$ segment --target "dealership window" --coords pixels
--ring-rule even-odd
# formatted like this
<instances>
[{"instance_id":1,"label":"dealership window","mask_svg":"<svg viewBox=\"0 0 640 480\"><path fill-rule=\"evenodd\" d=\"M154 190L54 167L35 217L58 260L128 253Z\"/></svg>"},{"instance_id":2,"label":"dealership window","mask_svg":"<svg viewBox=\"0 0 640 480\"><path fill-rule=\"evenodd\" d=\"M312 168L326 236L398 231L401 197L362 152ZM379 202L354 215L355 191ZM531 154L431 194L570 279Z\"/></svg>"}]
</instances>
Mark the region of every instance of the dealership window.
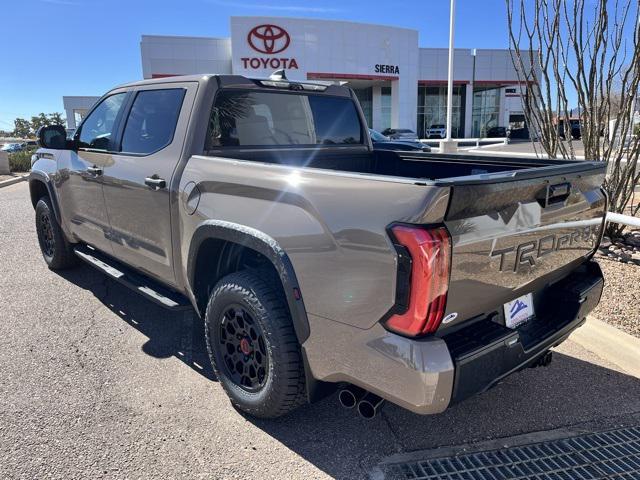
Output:
<instances>
[{"instance_id":1,"label":"dealership window","mask_svg":"<svg viewBox=\"0 0 640 480\"><path fill-rule=\"evenodd\" d=\"M484 137L491 128L499 126L500 92L500 87L479 87L474 88L473 101L472 126L472 136L477 137Z\"/></svg>"},{"instance_id":2,"label":"dealership window","mask_svg":"<svg viewBox=\"0 0 640 480\"><path fill-rule=\"evenodd\" d=\"M418 110L417 133L420 138L426 138L426 131L433 125L439 125L446 124L447 110L447 86L434 86L420 85L418 88ZM453 95L452 124L452 137L456 138L464 136L464 120L465 86L454 86Z\"/></svg>"},{"instance_id":3,"label":"dealership window","mask_svg":"<svg viewBox=\"0 0 640 480\"><path fill-rule=\"evenodd\" d=\"M391 93L391 87L381 87L381 113L380 126L382 131L386 129L391 127L391 112L392 108Z\"/></svg>"},{"instance_id":4,"label":"dealership window","mask_svg":"<svg viewBox=\"0 0 640 480\"><path fill-rule=\"evenodd\" d=\"M357 97L363 112L366 121L368 126L371 127L372 125L372 90L373 90L370 86L369 88L353 89Z\"/></svg>"}]
</instances>

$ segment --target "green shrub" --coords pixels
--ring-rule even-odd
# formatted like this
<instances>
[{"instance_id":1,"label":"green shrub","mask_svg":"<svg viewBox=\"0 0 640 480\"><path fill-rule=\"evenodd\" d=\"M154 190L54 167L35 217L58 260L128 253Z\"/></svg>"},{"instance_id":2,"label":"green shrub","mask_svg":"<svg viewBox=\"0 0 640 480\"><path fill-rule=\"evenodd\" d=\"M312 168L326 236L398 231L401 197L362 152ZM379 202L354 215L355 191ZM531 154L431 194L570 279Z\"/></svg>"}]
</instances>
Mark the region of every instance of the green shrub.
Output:
<instances>
[{"instance_id":1,"label":"green shrub","mask_svg":"<svg viewBox=\"0 0 640 480\"><path fill-rule=\"evenodd\" d=\"M9 154L9 166L11 172L28 172L31 168L31 157L35 150L23 150L25 151L14 152Z\"/></svg>"}]
</instances>

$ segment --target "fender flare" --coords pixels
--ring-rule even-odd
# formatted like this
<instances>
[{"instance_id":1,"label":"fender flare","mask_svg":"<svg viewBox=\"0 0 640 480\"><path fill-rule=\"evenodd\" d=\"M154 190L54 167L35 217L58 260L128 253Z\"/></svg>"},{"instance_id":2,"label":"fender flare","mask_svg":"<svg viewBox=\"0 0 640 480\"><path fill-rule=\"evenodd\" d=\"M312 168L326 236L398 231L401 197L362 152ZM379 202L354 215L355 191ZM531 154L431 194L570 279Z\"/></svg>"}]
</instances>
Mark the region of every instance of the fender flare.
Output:
<instances>
[{"instance_id":1,"label":"fender flare","mask_svg":"<svg viewBox=\"0 0 640 480\"><path fill-rule=\"evenodd\" d=\"M31 195L32 188L32 184L36 182L40 182L44 184L47 190L49 198L50 198L56 221L61 225L61 219L59 207L57 197L50 178L47 174L41 171L34 171L32 170L29 175L28 182L29 182L30 194ZM35 207L35 203L33 206Z\"/></svg>"},{"instance_id":2,"label":"fender flare","mask_svg":"<svg viewBox=\"0 0 640 480\"><path fill-rule=\"evenodd\" d=\"M292 264L288 256L275 239L256 229L242 225L220 220L207 220L198 226L194 233L190 244L187 268L187 279L191 293L195 293L195 282L196 260L198 251L204 240L213 239L228 241L251 249L265 256L274 266L282 283L286 299L291 315L296 336L301 345L306 341L310 334L310 327L299 284ZM297 299L295 292L300 292Z\"/></svg>"}]
</instances>

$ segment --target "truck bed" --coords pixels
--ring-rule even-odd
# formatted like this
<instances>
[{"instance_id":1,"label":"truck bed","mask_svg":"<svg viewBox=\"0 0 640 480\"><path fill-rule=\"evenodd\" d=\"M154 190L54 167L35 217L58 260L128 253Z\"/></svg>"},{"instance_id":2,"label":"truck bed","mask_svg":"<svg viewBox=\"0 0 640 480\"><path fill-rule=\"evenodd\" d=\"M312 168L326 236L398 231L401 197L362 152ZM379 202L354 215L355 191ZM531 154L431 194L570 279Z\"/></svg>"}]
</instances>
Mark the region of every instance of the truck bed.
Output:
<instances>
[{"instance_id":1,"label":"truck bed","mask_svg":"<svg viewBox=\"0 0 640 480\"><path fill-rule=\"evenodd\" d=\"M488 181L495 181L499 179L530 178L542 175L552 169L554 173L596 169L602 168L597 162L511 157L457 154L444 154L424 152L409 152L382 150L369 151L359 147L323 149L290 148L284 149L226 149L209 153L218 157L232 158L293 166L319 168L346 172L407 178L433 182L440 185L445 185Z\"/></svg>"},{"instance_id":2,"label":"truck bed","mask_svg":"<svg viewBox=\"0 0 640 480\"><path fill-rule=\"evenodd\" d=\"M451 272L446 314L455 314L456 319L440 327L443 331L476 317L491 314L501 304L560 280L590 256L600 238L607 199L600 188L605 171L603 162L530 159L368 150L348 148L274 149L225 149L192 159L182 182L201 181L197 188L212 199L203 202L215 206L204 216L226 220L222 206L243 214L242 223L267 232L280 242L292 259L304 287L323 294L306 300L307 310L322 317L344 321L345 317L362 328L369 328L393 305L388 292L395 292L395 254L388 242L387 228L394 222L445 225L452 239ZM325 274L321 282L307 287L307 278L313 278L320 264ZM340 298L348 290L350 296L342 302L329 303L328 298ZM380 301L373 306L370 300L373 291ZM233 197L244 191L241 201Z\"/></svg>"}]
</instances>

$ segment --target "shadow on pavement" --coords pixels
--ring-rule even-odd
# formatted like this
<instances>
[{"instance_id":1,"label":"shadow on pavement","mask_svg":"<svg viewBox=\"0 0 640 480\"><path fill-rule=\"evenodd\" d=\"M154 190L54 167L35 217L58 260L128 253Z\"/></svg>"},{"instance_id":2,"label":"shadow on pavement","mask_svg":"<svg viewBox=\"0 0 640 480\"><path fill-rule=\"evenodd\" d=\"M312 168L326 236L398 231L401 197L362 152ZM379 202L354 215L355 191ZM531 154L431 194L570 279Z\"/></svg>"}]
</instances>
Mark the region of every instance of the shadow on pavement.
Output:
<instances>
[{"instance_id":1,"label":"shadow on pavement","mask_svg":"<svg viewBox=\"0 0 640 480\"><path fill-rule=\"evenodd\" d=\"M82 264L80 267L55 273L78 286L89 291L115 314L128 324L146 336L148 340L141 348L146 354L156 358L166 358L174 356L200 374L213 381L217 380L211 367L206 349L203 322L191 312L171 312L157 305L88 266Z\"/></svg>"},{"instance_id":2,"label":"shadow on pavement","mask_svg":"<svg viewBox=\"0 0 640 480\"><path fill-rule=\"evenodd\" d=\"M511 376L491 390L453 406L442 414L431 416L420 416L388 403L374 420L363 420L353 411L340 408L335 394L313 405L304 406L285 417L274 420L257 420L246 416L250 422L329 475L341 478L365 477L382 457L396 453L454 445L596 421L605 427L617 417L640 412L640 380L594 363L599 359L571 344L554 354L554 360L549 367L524 370ZM59 273L67 280L94 293L99 300L129 325L149 338L142 348L145 353L156 358L176 356L192 370L185 370L185 376L195 372L215 381L206 352L202 322L197 318L192 321L184 320L183 315L168 312L88 267ZM573 357L574 353L592 360L588 361Z\"/></svg>"}]
</instances>

